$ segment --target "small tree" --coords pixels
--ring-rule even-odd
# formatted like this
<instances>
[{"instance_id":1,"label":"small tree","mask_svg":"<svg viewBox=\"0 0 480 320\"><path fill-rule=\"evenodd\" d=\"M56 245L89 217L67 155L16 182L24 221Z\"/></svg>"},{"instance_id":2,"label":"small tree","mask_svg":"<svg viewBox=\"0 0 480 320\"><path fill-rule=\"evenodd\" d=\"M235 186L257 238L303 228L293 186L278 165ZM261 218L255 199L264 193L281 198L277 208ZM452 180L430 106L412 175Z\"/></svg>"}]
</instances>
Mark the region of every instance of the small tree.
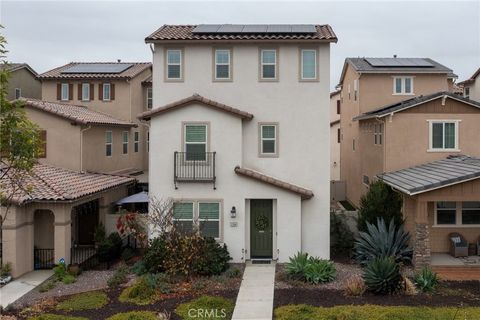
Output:
<instances>
[{"instance_id":1,"label":"small tree","mask_svg":"<svg viewBox=\"0 0 480 320\"><path fill-rule=\"evenodd\" d=\"M401 208L402 210L402 196L393 190L390 186L386 185L383 181L379 180L371 184L367 193L363 195L360 201L359 215L358 218L358 227L359 231L367 231L367 223L375 224L378 218L383 218L384 221L390 221L393 219L396 226L402 225L404 221L402 215Z\"/></svg>"}]
</instances>

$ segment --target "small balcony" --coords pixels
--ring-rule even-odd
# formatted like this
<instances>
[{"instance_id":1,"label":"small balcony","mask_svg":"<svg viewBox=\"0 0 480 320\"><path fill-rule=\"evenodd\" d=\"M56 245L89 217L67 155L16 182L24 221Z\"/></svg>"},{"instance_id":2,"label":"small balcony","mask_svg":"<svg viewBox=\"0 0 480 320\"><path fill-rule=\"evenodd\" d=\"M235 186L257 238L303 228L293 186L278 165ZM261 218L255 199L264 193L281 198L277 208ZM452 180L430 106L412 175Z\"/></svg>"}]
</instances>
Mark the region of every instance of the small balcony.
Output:
<instances>
[{"instance_id":1,"label":"small balcony","mask_svg":"<svg viewBox=\"0 0 480 320\"><path fill-rule=\"evenodd\" d=\"M174 179L175 189L178 189L178 182L188 182L213 183L213 188L216 189L215 184L216 179L215 170L215 158L216 152L204 152L200 153L182 152L174 152Z\"/></svg>"}]
</instances>

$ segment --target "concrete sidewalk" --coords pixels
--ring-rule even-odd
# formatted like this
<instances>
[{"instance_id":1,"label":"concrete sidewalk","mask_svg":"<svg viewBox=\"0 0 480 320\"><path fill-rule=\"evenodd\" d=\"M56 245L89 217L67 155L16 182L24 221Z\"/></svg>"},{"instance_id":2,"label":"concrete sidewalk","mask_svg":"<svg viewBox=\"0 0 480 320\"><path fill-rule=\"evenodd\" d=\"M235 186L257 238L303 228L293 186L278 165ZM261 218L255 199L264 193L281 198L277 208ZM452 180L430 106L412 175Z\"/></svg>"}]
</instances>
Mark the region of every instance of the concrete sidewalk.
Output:
<instances>
[{"instance_id":1,"label":"concrete sidewalk","mask_svg":"<svg viewBox=\"0 0 480 320\"><path fill-rule=\"evenodd\" d=\"M232 318L232 320L255 320L272 320L275 276L275 265L273 261L272 264L247 264L243 275L243 279L241 285L237 298Z\"/></svg>"},{"instance_id":2,"label":"concrete sidewalk","mask_svg":"<svg viewBox=\"0 0 480 320\"><path fill-rule=\"evenodd\" d=\"M53 275L53 270L36 270L28 273L12 281L0 289L0 305L4 308L10 304L14 302Z\"/></svg>"}]
</instances>

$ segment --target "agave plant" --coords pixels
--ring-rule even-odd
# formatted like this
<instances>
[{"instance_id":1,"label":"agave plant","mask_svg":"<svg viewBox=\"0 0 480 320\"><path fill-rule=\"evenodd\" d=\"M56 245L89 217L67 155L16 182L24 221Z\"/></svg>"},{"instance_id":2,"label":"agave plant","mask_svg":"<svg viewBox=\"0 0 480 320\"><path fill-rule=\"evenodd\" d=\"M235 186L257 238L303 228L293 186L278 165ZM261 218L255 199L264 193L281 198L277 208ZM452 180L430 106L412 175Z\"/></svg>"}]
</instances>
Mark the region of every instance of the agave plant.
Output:
<instances>
[{"instance_id":1,"label":"agave plant","mask_svg":"<svg viewBox=\"0 0 480 320\"><path fill-rule=\"evenodd\" d=\"M381 258L376 258L367 265L364 270L363 278L368 289L369 290L376 294L389 294L394 292L398 290L401 286L402 276L401 278L400 269L398 263L396 263L392 257L379 257Z\"/></svg>"},{"instance_id":2,"label":"agave plant","mask_svg":"<svg viewBox=\"0 0 480 320\"><path fill-rule=\"evenodd\" d=\"M308 253L298 252L297 254L292 257L289 258L289 262L285 264L285 268L286 272L290 278L297 280L304 280L305 271L307 266L309 262L309 258Z\"/></svg>"},{"instance_id":3,"label":"agave plant","mask_svg":"<svg viewBox=\"0 0 480 320\"><path fill-rule=\"evenodd\" d=\"M336 275L336 270L334 266L333 262L316 258L311 258L305 269L305 280L310 283L317 284L331 281L335 279Z\"/></svg>"},{"instance_id":4,"label":"agave plant","mask_svg":"<svg viewBox=\"0 0 480 320\"><path fill-rule=\"evenodd\" d=\"M408 232L404 231L402 226L396 226L393 219L390 221L388 229L383 218L378 218L376 227L374 224L367 223L368 232L360 232L358 237L354 245L354 256L356 261L363 265L365 265L376 258L389 257L393 257L394 261L398 263L402 263L406 264L411 262L413 250L409 245L410 236Z\"/></svg>"},{"instance_id":5,"label":"agave plant","mask_svg":"<svg viewBox=\"0 0 480 320\"><path fill-rule=\"evenodd\" d=\"M420 272L416 274L414 278L415 284L422 292L433 292L438 284L439 280L437 274L430 269L431 268L424 267Z\"/></svg>"}]
</instances>

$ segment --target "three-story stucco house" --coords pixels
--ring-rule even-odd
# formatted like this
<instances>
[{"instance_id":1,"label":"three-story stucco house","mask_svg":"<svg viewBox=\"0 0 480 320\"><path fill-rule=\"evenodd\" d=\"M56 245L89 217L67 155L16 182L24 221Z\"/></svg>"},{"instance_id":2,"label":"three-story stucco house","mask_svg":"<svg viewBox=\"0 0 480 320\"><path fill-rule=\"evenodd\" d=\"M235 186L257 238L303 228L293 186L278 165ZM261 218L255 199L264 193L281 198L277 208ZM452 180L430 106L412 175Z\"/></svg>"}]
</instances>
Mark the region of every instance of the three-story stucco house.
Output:
<instances>
[{"instance_id":1,"label":"three-story stucco house","mask_svg":"<svg viewBox=\"0 0 480 320\"><path fill-rule=\"evenodd\" d=\"M144 113L139 117L150 122L149 186L151 198L172 198L176 201L174 212L176 220L187 228L199 223L200 232L226 244L234 262L243 262L250 259L273 259L284 262L298 250L329 259L329 83L330 43L338 41L331 27L324 25L164 25L145 39L153 48L153 109Z\"/></svg>"}]
</instances>

